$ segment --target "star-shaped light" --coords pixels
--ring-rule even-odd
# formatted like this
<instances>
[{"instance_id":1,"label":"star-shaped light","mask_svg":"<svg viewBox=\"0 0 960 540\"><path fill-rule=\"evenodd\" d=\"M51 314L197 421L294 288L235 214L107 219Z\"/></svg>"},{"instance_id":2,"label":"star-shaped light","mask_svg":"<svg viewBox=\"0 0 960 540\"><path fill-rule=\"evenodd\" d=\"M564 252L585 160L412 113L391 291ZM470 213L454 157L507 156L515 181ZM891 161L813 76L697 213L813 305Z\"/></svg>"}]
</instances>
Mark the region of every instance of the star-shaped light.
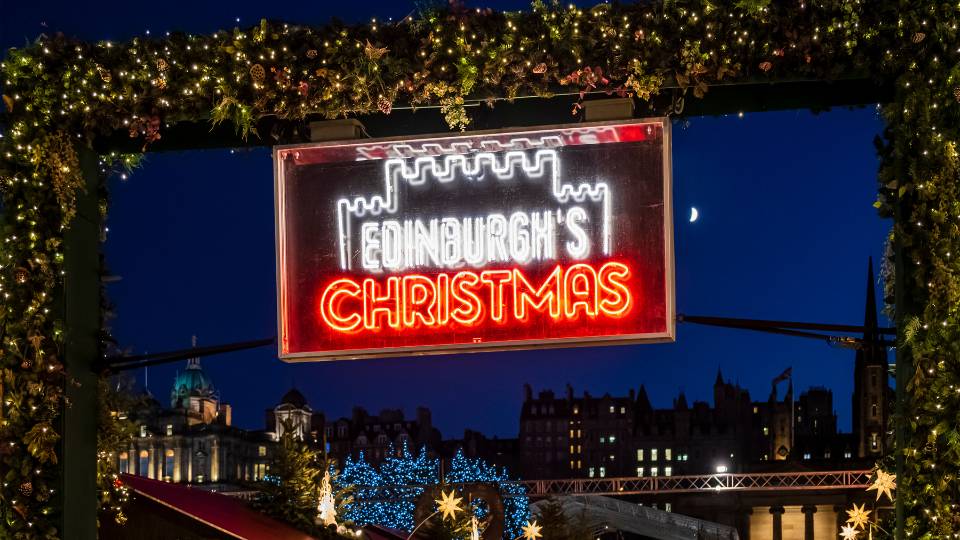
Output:
<instances>
[{"instance_id":1,"label":"star-shaped light","mask_svg":"<svg viewBox=\"0 0 960 540\"><path fill-rule=\"evenodd\" d=\"M528 522L522 528L523 536L524 540L536 540L542 537L541 531L542 527L537 524L536 519L532 522Z\"/></svg>"},{"instance_id":2,"label":"star-shaped light","mask_svg":"<svg viewBox=\"0 0 960 540\"><path fill-rule=\"evenodd\" d=\"M860 505L859 508L854 502L852 510L848 510L846 511L848 515L847 523L851 523L854 528L859 529L864 529L868 523L870 511L865 510L865 504Z\"/></svg>"},{"instance_id":3,"label":"star-shaped light","mask_svg":"<svg viewBox=\"0 0 960 540\"><path fill-rule=\"evenodd\" d=\"M841 528L840 537L844 540L856 540L859 534L858 530L852 526L846 525Z\"/></svg>"},{"instance_id":4,"label":"star-shaped light","mask_svg":"<svg viewBox=\"0 0 960 540\"><path fill-rule=\"evenodd\" d=\"M459 505L463 499L459 497L455 497L455 491L452 490L448 493L441 492L441 500L434 500L438 505L438 511L442 513L443 519L454 519L457 512L462 511Z\"/></svg>"},{"instance_id":5,"label":"star-shaped light","mask_svg":"<svg viewBox=\"0 0 960 540\"><path fill-rule=\"evenodd\" d=\"M873 484L866 491L877 490L877 500L879 501L881 495L886 495L890 501L893 501L892 490L896 489L896 475L887 473L880 469L876 469L876 478Z\"/></svg>"}]
</instances>

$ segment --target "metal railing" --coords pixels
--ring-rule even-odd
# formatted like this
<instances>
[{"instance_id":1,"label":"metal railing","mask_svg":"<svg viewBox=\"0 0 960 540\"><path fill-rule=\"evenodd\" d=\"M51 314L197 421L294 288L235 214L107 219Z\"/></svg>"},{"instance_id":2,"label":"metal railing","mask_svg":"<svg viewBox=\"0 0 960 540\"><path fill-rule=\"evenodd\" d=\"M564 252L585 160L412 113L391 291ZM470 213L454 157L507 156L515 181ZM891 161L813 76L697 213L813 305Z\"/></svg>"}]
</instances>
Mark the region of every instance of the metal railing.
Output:
<instances>
[{"instance_id":1,"label":"metal railing","mask_svg":"<svg viewBox=\"0 0 960 540\"><path fill-rule=\"evenodd\" d=\"M568 495L573 494L614 495L647 494L666 494L727 491L785 491L863 489L869 486L871 470L848 470L844 471L793 472L773 473L730 473L682 476L632 477L541 480L531 480L518 482L528 488L528 496Z\"/></svg>"}]
</instances>

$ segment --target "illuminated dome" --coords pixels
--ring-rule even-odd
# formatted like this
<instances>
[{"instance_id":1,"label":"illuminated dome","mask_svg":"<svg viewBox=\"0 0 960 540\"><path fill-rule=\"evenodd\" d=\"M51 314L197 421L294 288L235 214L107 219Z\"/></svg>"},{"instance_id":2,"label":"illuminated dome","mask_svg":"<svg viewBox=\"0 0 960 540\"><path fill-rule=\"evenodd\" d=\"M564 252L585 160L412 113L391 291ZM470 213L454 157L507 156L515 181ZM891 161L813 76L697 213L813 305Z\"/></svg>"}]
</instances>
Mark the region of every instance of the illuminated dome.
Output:
<instances>
[{"instance_id":1,"label":"illuminated dome","mask_svg":"<svg viewBox=\"0 0 960 540\"><path fill-rule=\"evenodd\" d=\"M189 404L189 398L194 397L209 398L214 399L216 392L211 379L206 375L202 368L198 359L189 359L186 370L177 374L171 392L171 406L174 408L186 408Z\"/></svg>"}]
</instances>

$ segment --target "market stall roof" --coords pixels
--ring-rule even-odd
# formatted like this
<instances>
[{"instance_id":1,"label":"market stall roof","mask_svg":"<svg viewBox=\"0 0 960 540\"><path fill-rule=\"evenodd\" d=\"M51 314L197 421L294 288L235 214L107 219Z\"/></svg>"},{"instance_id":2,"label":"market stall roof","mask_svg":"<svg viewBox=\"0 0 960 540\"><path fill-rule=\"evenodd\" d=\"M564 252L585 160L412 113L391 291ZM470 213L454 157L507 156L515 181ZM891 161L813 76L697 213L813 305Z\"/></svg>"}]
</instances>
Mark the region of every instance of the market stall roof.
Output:
<instances>
[{"instance_id":1,"label":"market stall roof","mask_svg":"<svg viewBox=\"0 0 960 540\"><path fill-rule=\"evenodd\" d=\"M275 540L314 540L312 537L251 509L240 500L214 492L192 487L123 474L120 479L135 493L202 523L219 532L239 539L250 540L270 539Z\"/></svg>"}]
</instances>

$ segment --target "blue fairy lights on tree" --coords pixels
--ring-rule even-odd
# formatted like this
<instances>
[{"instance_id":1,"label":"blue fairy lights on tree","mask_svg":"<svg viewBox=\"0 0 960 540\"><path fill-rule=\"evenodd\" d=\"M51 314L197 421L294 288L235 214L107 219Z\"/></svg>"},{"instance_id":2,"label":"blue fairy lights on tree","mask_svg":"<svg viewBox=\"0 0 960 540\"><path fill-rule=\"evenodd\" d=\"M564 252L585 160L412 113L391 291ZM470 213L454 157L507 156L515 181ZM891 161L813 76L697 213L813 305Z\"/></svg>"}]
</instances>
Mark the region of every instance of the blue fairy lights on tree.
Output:
<instances>
[{"instance_id":1,"label":"blue fairy lights on tree","mask_svg":"<svg viewBox=\"0 0 960 540\"><path fill-rule=\"evenodd\" d=\"M440 459L430 457L424 446L415 457L405 444L399 452L389 451L388 456L377 469L367 462L361 452L359 459L348 458L337 481L345 485L353 485L353 500L346 507L346 518L359 526L373 524L408 531L414 528L414 512L417 500L424 492L426 488L440 484ZM506 538L516 538L522 533L521 529L529 517L528 502L525 488L510 478L506 470L489 464L479 459L469 459L459 449L444 476L444 483L453 484L488 482L497 485L503 500L505 524L504 529ZM488 509L482 506L475 506L474 511L480 519Z\"/></svg>"}]
</instances>

